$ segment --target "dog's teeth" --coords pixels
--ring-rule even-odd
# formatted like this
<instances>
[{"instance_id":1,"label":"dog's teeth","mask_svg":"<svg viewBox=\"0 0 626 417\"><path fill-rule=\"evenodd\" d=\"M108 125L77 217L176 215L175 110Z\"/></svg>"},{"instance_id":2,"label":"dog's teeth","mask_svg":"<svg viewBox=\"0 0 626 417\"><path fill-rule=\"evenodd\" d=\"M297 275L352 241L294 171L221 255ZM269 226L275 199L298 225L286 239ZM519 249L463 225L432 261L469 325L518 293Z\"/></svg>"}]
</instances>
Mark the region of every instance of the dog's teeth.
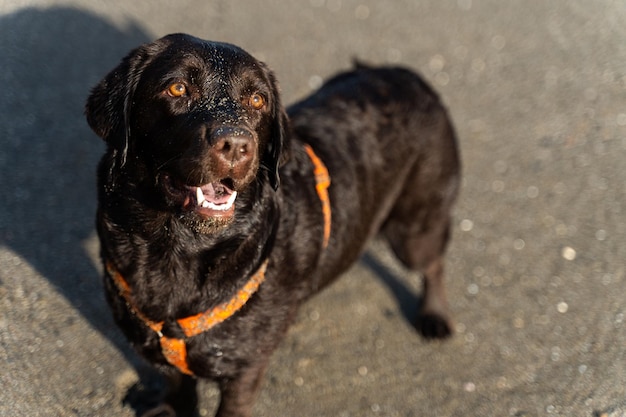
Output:
<instances>
[{"instance_id":1,"label":"dog's teeth","mask_svg":"<svg viewBox=\"0 0 626 417\"><path fill-rule=\"evenodd\" d=\"M200 187L197 187L196 191L197 195L197 204L202 206L205 207L204 204L204 202L206 202L203 192Z\"/></svg>"},{"instance_id":2,"label":"dog's teeth","mask_svg":"<svg viewBox=\"0 0 626 417\"><path fill-rule=\"evenodd\" d=\"M222 204L215 204L206 200L203 201L201 205L204 208L208 208L214 210L221 211L225 211L231 209L235 201L237 196L237 192L233 192L230 196L226 203Z\"/></svg>"},{"instance_id":3,"label":"dog's teeth","mask_svg":"<svg viewBox=\"0 0 626 417\"><path fill-rule=\"evenodd\" d=\"M233 205L235 201L237 196L237 192L235 191L233 191L226 204L228 207L229 208Z\"/></svg>"}]
</instances>

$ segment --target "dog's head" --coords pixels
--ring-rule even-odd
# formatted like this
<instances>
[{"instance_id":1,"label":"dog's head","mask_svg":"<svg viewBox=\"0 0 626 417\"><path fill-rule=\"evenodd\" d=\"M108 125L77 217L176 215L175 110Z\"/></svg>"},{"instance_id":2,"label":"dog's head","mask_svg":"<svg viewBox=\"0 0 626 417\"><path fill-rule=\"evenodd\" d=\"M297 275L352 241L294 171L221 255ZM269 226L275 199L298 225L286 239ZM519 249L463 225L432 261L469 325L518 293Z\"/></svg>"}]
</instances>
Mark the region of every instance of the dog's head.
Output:
<instances>
[{"instance_id":1,"label":"dog's head","mask_svg":"<svg viewBox=\"0 0 626 417\"><path fill-rule=\"evenodd\" d=\"M139 164L145 176L153 181L156 192L163 193L165 201L201 221L225 222L233 216L237 194L246 189L255 180L268 181L275 189L279 182L278 171L285 140L286 116L280 102L277 86L273 74L266 66L238 47L228 44L204 41L187 35L176 34L167 36L133 51L93 89L86 106L86 114L89 125L105 141L118 170L129 164Z\"/></svg>"}]
</instances>

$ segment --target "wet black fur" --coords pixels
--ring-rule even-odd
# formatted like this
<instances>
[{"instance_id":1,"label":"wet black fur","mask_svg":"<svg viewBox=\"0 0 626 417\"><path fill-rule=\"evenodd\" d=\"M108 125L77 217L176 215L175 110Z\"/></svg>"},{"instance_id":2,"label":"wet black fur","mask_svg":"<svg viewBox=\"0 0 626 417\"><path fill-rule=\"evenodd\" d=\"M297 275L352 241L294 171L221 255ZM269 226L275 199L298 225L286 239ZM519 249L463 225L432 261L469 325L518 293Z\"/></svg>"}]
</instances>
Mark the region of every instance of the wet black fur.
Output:
<instances>
[{"instance_id":1,"label":"wet black fur","mask_svg":"<svg viewBox=\"0 0 626 417\"><path fill-rule=\"evenodd\" d=\"M107 142L107 150L98 168L99 205L97 219L102 258L113 263L130 284L137 306L154 321L165 321L165 335L183 337L174 320L204 311L231 297L266 258L269 262L266 282L240 312L212 330L187 341L190 367L197 376L217 381L223 393L218 416L249 416L268 359L292 322L301 303L349 268L363 251L369 239L381 232L407 267L424 273L424 301L416 325L425 337L445 337L452 331L443 287L442 258L449 232L450 211L459 185L459 166L453 129L435 93L415 74L407 69L357 67L330 80L315 94L284 111L273 74L266 66L235 46L204 41L181 34L171 35L134 50L93 89L86 106L87 119L93 130ZM198 135L203 128L210 132L216 125L241 126L253 133L256 161L250 181L241 179L234 217L226 223L212 223L181 209L180 202L167 192L164 182L171 176L195 186L213 175L203 159L213 145L211 134ZM108 275L104 279L107 295L116 321L137 350L172 379L174 388L168 401L182 415L193 412L195 393L180 394L175 387L194 390L193 379L182 376L163 359L156 334L132 314ZM331 177L332 231L328 248L323 248L323 218L310 160L302 148L308 142L328 168ZM185 101L175 101L160 94L173 79L183 79L194 91ZM267 108L254 112L241 104L252 90L263 93Z\"/></svg>"}]
</instances>

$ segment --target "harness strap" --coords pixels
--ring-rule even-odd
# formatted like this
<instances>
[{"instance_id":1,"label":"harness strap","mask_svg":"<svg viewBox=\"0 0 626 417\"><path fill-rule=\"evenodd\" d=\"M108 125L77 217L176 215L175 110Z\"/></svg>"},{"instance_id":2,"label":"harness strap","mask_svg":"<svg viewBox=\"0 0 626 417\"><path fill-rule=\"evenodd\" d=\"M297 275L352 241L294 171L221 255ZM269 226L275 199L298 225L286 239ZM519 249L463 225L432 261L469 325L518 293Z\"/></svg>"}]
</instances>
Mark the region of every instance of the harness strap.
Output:
<instances>
[{"instance_id":1,"label":"harness strap","mask_svg":"<svg viewBox=\"0 0 626 417\"><path fill-rule=\"evenodd\" d=\"M324 240L323 247L326 248L328 246L331 229L331 207L328 189L331 183L330 175L326 167L320 158L315 153L309 145L304 145L305 151L306 151L314 166L314 172L316 183L316 190L322 206L322 210L324 218Z\"/></svg>"},{"instance_id":2,"label":"harness strap","mask_svg":"<svg viewBox=\"0 0 626 417\"><path fill-rule=\"evenodd\" d=\"M192 316L176 320L186 337L192 337L207 331L226 320L240 310L256 291L264 280L268 261L266 260L259 269L237 293L232 299L213 308ZM111 263L107 261L106 266L107 271L113 280L120 294L125 300L130 310L158 335L163 354L168 362L184 374L193 375L187 365L187 352L185 339L171 338L163 335L162 330L164 322L154 322L144 315L135 305L132 298L132 292L127 282Z\"/></svg>"}]
</instances>

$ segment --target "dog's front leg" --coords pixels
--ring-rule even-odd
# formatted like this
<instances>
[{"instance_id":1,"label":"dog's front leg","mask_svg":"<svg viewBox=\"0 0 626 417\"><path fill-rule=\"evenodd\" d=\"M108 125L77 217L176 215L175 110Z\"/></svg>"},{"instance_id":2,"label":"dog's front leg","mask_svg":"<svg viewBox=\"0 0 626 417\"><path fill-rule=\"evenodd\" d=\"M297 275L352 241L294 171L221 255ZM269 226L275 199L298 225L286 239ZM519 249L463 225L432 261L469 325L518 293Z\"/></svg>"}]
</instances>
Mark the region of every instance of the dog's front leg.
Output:
<instances>
[{"instance_id":1,"label":"dog's front leg","mask_svg":"<svg viewBox=\"0 0 626 417\"><path fill-rule=\"evenodd\" d=\"M178 373L177 373L168 377L168 394L166 398L166 402L173 407L176 412L176 417L191 417L196 415L198 399L196 390L197 380L192 377Z\"/></svg>"},{"instance_id":2,"label":"dog's front leg","mask_svg":"<svg viewBox=\"0 0 626 417\"><path fill-rule=\"evenodd\" d=\"M148 391L143 395L137 398L137 402L134 406L137 411L137 416L142 417L192 417L197 415L197 404L196 379L180 373L176 371L171 370L163 374L167 381L167 388L165 392L155 393Z\"/></svg>"},{"instance_id":3,"label":"dog's front leg","mask_svg":"<svg viewBox=\"0 0 626 417\"><path fill-rule=\"evenodd\" d=\"M256 363L254 363L243 369L237 377L220 381L221 399L216 417L248 417L252 416L252 409L267 365L268 357Z\"/></svg>"}]
</instances>

